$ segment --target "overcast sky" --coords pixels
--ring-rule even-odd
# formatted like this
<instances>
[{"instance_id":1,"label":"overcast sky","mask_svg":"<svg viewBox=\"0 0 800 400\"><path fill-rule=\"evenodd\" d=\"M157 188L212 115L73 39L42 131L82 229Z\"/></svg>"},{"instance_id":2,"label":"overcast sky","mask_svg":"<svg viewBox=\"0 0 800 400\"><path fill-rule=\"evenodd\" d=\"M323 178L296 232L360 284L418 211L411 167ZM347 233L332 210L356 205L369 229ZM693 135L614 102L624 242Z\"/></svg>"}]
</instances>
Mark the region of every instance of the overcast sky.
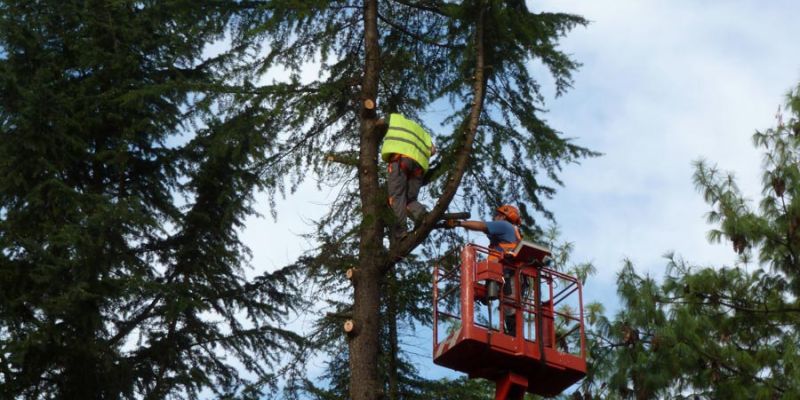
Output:
<instances>
[{"instance_id":1,"label":"overcast sky","mask_svg":"<svg viewBox=\"0 0 800 400\"><path fill-rule=\"evenodd\" d=\"M575 242L575 261L593 261L600 272L585 288L586 298L612 303L615 296L614 279L623 258L631 258L638 270L662 277L665 264L662 255L672 249L690 262L705 265L731 265L735 258L729 243L713 245L706 240L707 226L704 215L709 209L693 186L691 162L703 157L723 169L735 171L745 195L755 200L760 193L761 154L750 144L753 131L774 126L776 111L790 88L800 83L800 1L666 1L545 0L528 3L534 11L560 11L580 14L592 22L587 28L578 28L562 41L562 48L584 64L576 74L574 88L559 99L548 98L549 114L545 117L551 125L580 144L605 154L566 169L562 175L565 185L549 204L562 230L563 238ZM244 240L254 250L253 264L259 269L271 269L290 263L300 252L313 246L296 237L310 228L302 222L321 214L324 195L308 185L278 204L279 218L248 219ZM268 216L265 200L257 207Z\"/></svg>"},{"instance_id":2,"label":"overcast sky","mask_svg":"<svg viewBox=\"0 0 800 400\"><path fill-rule=\"evenodd\" d=\"M693 186L691 162L703 158L718 164L721 169L734 171L746 196L757 199L761 189L760 177L761 155L752 145L751 137L755 130L775 125L775 115L788 90L800 81L800 23L800 1L559 1L537 2L547 9L578 13L593 21L586 29L578 29L563 41L563 48L585 64L575 78L575 89L551 104L550 122L560 130L606 155L568 169L564 175L565 186L551 204L568 240L576 241L576 257L596 261L601 285L586 287L590 294L612 282L623 257L629 257L640 269L661 277L665 265L660 255L672 249L691 262L707 265L733 264L734 256L729 243L710 245L706 239L707 226L704 215L709 209Z\"/></svg>"}]
</instances>

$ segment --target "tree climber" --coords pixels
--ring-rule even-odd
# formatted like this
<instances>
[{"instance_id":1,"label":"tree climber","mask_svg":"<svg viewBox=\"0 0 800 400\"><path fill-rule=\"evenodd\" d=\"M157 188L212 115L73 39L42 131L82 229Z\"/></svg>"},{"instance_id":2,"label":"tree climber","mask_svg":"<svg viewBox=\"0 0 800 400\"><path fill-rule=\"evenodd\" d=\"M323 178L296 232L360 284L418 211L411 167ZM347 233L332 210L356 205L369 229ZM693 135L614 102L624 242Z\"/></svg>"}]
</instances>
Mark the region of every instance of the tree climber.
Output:
<instances>
[{"instance_id":1,"label":"tree climber","mask_svg":"<svg viewBox=\"0 0 800 400\"><path fill-rule=\"evenodd\" d=\"M406 219L408 213L415 222L421 221L427 212L426 207L416 200L423 182L423 175L428 170L430 157L436 153L436 149L429 134L419 124L396 113L392 113L389 117L387 133L384 138L381 153L382 159L388 163L388 200L395 216L395 222L392 228L392 240L402 237L407 232Z\"/></svg>"},{"instance_id":2,"label":"tree climber","mask_svg":"<svg viewBox=\"0 0 800 400\"><path fill-rule=\"evenodd\" d=\"M506 204L497 208L492 221L475 221L449 220L445 221L445 227L450 228L461 227L466 229L485 233L490 241L489 248L494 251L489 256L489 260L498 261L507 253L512 251L522 239L519 229L521 222L520 214L518 208L512 205ZM504 267L503 272L505 283L503 287L504 297L516 297L513 269ZM515 309L507 307L504 312L506 332L513 336L516 331Z\"/></svg>"}]
</instances>

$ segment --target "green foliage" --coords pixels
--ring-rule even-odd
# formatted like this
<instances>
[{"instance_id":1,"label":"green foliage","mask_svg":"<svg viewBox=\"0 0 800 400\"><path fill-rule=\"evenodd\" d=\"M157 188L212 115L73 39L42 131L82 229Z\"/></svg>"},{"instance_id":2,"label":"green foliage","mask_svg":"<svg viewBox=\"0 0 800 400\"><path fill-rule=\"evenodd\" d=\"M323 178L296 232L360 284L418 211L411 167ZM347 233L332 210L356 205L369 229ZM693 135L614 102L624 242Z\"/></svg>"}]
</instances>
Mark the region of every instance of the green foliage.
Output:
<instances>
[{"instance_id":1,"label":"green foliage","mask_svg":"<svg viewBox=\"0 0 800 400\"><path fill-rule=\"evenodd\" d=\"M456 379L446 379L434 380L424 383L420 388L421 395L413 398L418 399L451 400L463 399L466 400L490 400L494 398L494 392L495 388L493 383L482 379L468 379L465 377L460 377Z\"/></svg>"},{"instance_id":2,"label":"green foliage","mask_svg":"<svg viewBox=\"0 0 800 400\"><path fill-rule=\"evenodd\" d=\"M247 266L248 251L236 237L245 217L251 214L252 191L263 186L264 154L273 141L253 128L259 120L246 111L226 108L231 99L221 95L232 54L211 58L202 56L208 44L222 38L233 9L230 4L212 1L0 1L0 261L0 398L188 398L207 390L221 397L255 398L262 387L275 384L274 370L280 350L290 348L299 338L278 325L296 303L293 271L284 270L247 280L242 269ZM252 380L241 373L241 365L251 373Z\"/></svg>"},{"instance_id":3,"label":"green foliage","mask_svg":"<svg viewBox=\"0 0 800 400\"><path fill-rule=\"evenodd\" d=\"M800 86L788 96L788 122L779 118L777 126L754 135L754 144L764 150L763 196L755 210L739 190L732 174L725 174L703 161L696 162L695 184L713 209L708 215L708 221L716 226L708 235L711 241L730 241L739 257L737 266L715 268L694 266L671 254L667 255L667 272L662 282L638 274L629 262L618 276L618 292L622 301L622 310L612 319L601 317L592 320L592 372L580 388L584 394L605 398L730 398L753 399L794 398L800 394L800 372L796 367L800 357L797 346L800 323L800 308L797 301L799 280L796 255L799 243L796 235L800 186L797 154L800 149L800 129L795 130L800 120Z\"/></svg>"},{"instance_id":4,"label":"green foliage","mask_svg":"<svg viewBox=\"0 0 800 400\"><path fill-rule=\"evenodd\" d=\"M435 100L448 99L454 110L443 117L453 126L451 131L432 130L442 154L429 173L431 196L438 197L445 182L446 172L453 168L457 146L463 141L465 117L473 98L476 10L483 6L488 10L486 64L490 66L486 92L486 110L481 116L479 135L462 189L464 204L453 204L459 208L506 202L530 203L534 209L522 208L524 218L530 224L535 210L550 215L543 207L539 196L550 197L555 190L540 183L543 171L551 181L559 183L557 173L562 165L596 154L572 143L540 119L545 100L531 70L533 61L539 61L553 73L558 94L570 87L572 72L579 65L557 48L559 38L576 26L587 24L584 19L572 15L530 12L522 1L421 2L391 1L379 3L379 18L381 74L377 98L381 116L396 111L417 119ZM331 206L339 219L357 214L358 201L352 167L332 162L331 154L358 154L361 81L364 61L361 1L302 2L302 6L284 1L269 1L256 4L239 13L237 43L258 43L265 49L263 57L257 57L249 67L256 77L267 71L288 71L291 79L262 85L243 101L286 114L285 140L274 149L275 157L270 167L275 177L287 177L290 189L314 173L323 185L345 185L343 195ZM300 79L304 69L312 62L320 62L318 77Z\"/></svg>"},{"instance_id":5,"label":"green foliage","mask_svg":"<svg viewBox=\"0 0 800 400\"><path fill-rule=\"evenodd\" d=\"M354 167L372 146L362 130L361 106L366 86L365 67L370 61L380 61L376 100L380 117L396 111L420 121L437 104L450 104L453 108L444 113L445 129L431 129L440 152L427 175L423 197L442 198L462 148L468 141L470 108L476 101L485 106L479 116L476 143L465 150L471 154L456 200L444 208L467 209L506 202L524 203L521 211L532 232L540 229L532 222L535 212L551 217L541 202L555 190L541 182L547 179L559 185L558 173L563 165L597 154L575 144L541 120L545 100L532 72L532 63L539 62L553 74L558 95L569 87L577 63L558 49L558 40L572 28L586 24L585 19L570 15L531 12L523 1L380 1L377 9L379 60L367 59L365 47L365 2L352 0L331 1L267 1L242 3L235 20L234 46L253 48L251 62L240 69L247 77L237 103L253 107L253 114L278 115L281 122L274 148L268 149L266 180L276 185L278 194L294 190L302 181L314 177L320 188L333 188L336 195L329 203L329 212L315 223L309 239L320 245L292 265L307 271L313 298L320 299L320 287L328 300L306 350L299 353L289 395L339 399L346 396L349 373L342 349L346 343L340 324L354 311L349 298L352 288L341 276L346 269L363 264L363 258L381 259L387 252L385 244L373 254L362 254L361 227L391 222L390 209L365 214L365 198L384 204L385 192L382 188L363 192L361 171ZM391 399L424 397L425 382L398 345L403 334L413 334L417 326L430 324L430 264L444 249L462 241L450 233L435 232L426 240L420 255L400 254L401 260L381 261L374 268L382 268L380 307L381 318L379 370L384 379L384 391ZM330 385L313 385L302 373L304 361L320 350L332 354L325 377ZM476 83L476 61L480 54L486 67L485 79ZM290 78L279 81L263 78L275 72L287 72ZM319 68L316 76L307 76L311 68ZM482 44L478 46L477 33L483 32ZM475 98L478 85L485 94ZM375 181L386 182L383 171ZM380 161L369 160L371 167Z\"/></svg>"},{"instance_id":6,"label":"green foliage","mask_svg":"<svg viewBox=\"0 0 800 400\"><path fill-rule=\"evenodd\" d=\"M365 62L362 2L353 0L233 2L203 1L6 1L0 1L0 336L0 380L2 397L84 398L193 397L207 389L221 397L256 398L262 387L276 384L274 367L281 351L292 351L299 338L277 325L298 304L295 272L309 273L311 285L325 285L333 316L322 318L313 336L296 354L310 348L333 352L328 388L321 390L292 374L307 392L322 396L346 391L346 356L338 325L351 306L337 297L350 290L338 277L359 258L357 232L362 223L384 219L386 215L361 215L361 199L353 165L330 162L343 155L352 160L362 149L359 114ZM460 195L452 207L469 209L502 201L522 203L523 217L535 232L534 212L550 217L541 202L555 190L541 183L541 173L557 184L562 165L596 154L569 141L539 118L545 102L530 67L537 60L552 73L558 95L568 88L577 63L557 48L560 37L586 21L578 16L531 12L522 1L397 1L379 2L380 79L377 97L382 115L397 111L418 119L437 100L448 100L454 110L444 117L450 131L435 135L442 154L427 176L430 196L441 196L467 134L467 117L472 101L485 103ZM247 280L243 272L249 253L236 236L251 208L252 190L267 188L272 200L311 176L340 191L313 237L321 246L284 270ZM425 268L443 243L454 244L458 238L436 234L419 257L408 255L385 276L381 372L395 380L386 389L407 398L466 398L480 383L443 384L423 379L398 347L400 332L429 323L430 282ZM227 37L233 40L233 50L211 58L203 56L210 44ZM319 75L309 80L301 75L310 61L320 62ZM487 67L483 82L474 82L478 53ZM264 76L288 71L289 80L269 83ZM256 377L247 381L233 364L241 364ZM485 94L476 99L476 84L485 86Z\"/></svg>"},{"instance_id":7,"label":"green foliage","mask_svg":"<svg viewBox=\"0 0 800 400\"><path fill-rule=\"evenodd\" d=\"M550 218L551 214L543 207L542 198L551 198L556 188L545 185L543 176L557 184L562 184L557 175L563 165L599 154L576 145L541 119L545 100L540 88L531 71L531 64L539 62L549 69L556 83L556 92L559 96L572 85L572 72L580 65L557 48L559 39L575 27L586 24L586 20L578 16L556 13L534 13L521 1L492 1L486 6L490 9L485 36L488 46L486 62L491 72L487 80L486 108L464 186L477 189L473 205L513 203L520 204L523 218L526 224L533 225L533 212L539 212ZM450 168L445 159L441 167Z\"/></svg>"}]
</instances>

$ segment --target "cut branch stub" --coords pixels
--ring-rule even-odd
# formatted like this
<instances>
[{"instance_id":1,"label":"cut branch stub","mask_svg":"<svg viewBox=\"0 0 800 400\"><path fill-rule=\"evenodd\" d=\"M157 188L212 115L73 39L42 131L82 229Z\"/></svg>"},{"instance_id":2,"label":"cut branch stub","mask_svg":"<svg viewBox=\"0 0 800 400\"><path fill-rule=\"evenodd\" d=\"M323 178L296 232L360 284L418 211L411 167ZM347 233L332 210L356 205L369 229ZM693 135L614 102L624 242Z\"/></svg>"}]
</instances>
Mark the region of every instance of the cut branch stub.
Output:
<instances>
[{"instance_id":1,"label":"cut branch stub","mask_svg":"<svg viewBox=\"0 0 800 400\"><path fill-rule=\"evenodd\" d=\"M357 328L353 320L349 320L345 321L344 325L344 329L345 333L351 336L355 336L357 333Z\"/></svg>"},{"instance_id":2,"label":"cut branch stub","mask_svg":"<svg viewBox=\"0 0 800 400\"><path fill-rule=\"evenodd\" d=\"M346 272L346 276L348 280L353 281L357 278L357 274L358 270L355 268L349 268Z\"/></svg>"},{"instance_id":3,"label":"cut branch stub","mask_svg":"<svg viewBox=\"0 0 800 400\"><path fill-rule=\"evenodd\" d=\"M365 118L374 118L376 115L376 104L374 100L370 99L364 99L362 105L363 105L362 112L362 116Z\"/></svg>"}]
</instances>

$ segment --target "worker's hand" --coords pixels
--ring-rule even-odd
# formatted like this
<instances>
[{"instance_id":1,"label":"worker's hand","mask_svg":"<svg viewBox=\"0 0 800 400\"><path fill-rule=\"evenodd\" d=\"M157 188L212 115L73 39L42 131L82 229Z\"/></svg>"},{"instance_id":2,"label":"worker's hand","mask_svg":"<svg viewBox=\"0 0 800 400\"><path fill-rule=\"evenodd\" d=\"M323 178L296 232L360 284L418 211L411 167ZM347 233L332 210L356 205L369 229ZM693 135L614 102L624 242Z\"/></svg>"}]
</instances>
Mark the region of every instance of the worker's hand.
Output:
<instances>
[{"instance_id":1,"label":"worker's hand","mask_svg":"<svg viewBox=\"0 0 800 400\"><path fill-rule=\"evenodd\" d=\"M456 227L459 227L461 223L461 220L446 220L445 223L445 227L448 229L452 229Z\"/></svg>"},{"instance_id":2,"label":"worker's hand","mask_svg":"<svg viewBox=\"0 0 800 400\"><path fill-rule=\"evenodd\" d=\"M437 149L434 143L433 145L432 143L431 147L431 151L430 152L431 156L435 155L437 151Z\"/></svg>"}]
</instances>

